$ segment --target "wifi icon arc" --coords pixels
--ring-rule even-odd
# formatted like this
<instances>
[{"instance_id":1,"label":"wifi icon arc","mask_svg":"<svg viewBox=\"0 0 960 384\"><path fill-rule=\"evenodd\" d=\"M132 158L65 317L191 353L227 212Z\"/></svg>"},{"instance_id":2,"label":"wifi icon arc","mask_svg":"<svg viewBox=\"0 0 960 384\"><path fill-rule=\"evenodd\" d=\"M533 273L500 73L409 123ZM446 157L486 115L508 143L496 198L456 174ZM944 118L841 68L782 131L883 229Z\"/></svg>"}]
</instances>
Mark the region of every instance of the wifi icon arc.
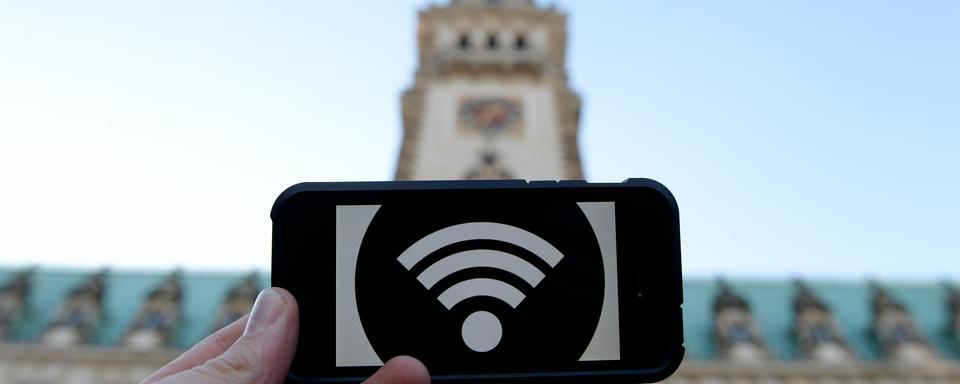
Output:
<instances>
[{"instance_id":1,"label":"wifi icon arc","mask_svg":"<svg viewBox=\"0 0 960 384\"><path fill-rule=\"evenodd\" d=\"M542 238L521 228L501 223L487 222L470 222L450 226L436 231L420 239L401 253L397 260L409 271L431 254L449 245L472 240L493 240L512 244L521 247L542 260L553 269L564 257L557 248ZM467 269L483 267L497 269L511 273L535 288L545 277L545 273L531 263L518 256L503 251L488 249L470 249L449 255L428 266L417 276L417 280L428 290L451 274ZM506 282L490 277L477 277L458 282L441 292L436 299L449 310L464 300L479 296L486 296L498 299L515 308L527 297L521 290ZM472 312L464 321L461 332L464 343L475 352L488 352L498 345L502 337L502 325L497 317L488 311Z\"/></svg>"}]
</instances>

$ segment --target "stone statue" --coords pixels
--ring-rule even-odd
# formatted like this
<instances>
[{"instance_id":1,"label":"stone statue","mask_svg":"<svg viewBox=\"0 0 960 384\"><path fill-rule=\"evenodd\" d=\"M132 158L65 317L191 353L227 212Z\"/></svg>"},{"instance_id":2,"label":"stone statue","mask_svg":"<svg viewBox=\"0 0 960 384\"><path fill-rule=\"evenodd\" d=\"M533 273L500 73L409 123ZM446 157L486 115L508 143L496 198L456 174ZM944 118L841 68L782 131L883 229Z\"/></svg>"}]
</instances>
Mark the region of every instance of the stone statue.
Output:
<instances>
[{"instance_id":1,"label":"stone statue","mask_svg":"<svg viewBox=\"0 0 960 384\"><path fill-rule=\"evenodd\" d=\"M257 283L257 272L253 272L229 290L226 297L221 305L219 312L213 325L214 331L224 327L232 323L251 311L252 307L260 289Z\"/></svg>"},{"instance_id":2,"label":"stone statue","mask_svg":"<svg viewBox=\"0 0 960 384\"><path fill-rule=\"evenodd\" d=\"M501 165L499 163L496 153L489 151L484 151L481 155L481 164L478 165L470 169L464 176L465 179L472 180L505 179L509 179L513 178L512 174Z\"/></svg>"},{"instance_id":3,"label":"stone statue","mask_svg":"<svg viewBox=\"0 0 960 384\"><path fill-rule=\"evenodd\" d=\"M168 275L162 283L149 294L132 326L123 339L122 345L136 349L147 350L170 347L173 341L173 337L181 321L181 303L182 297L181 272L177 270Z\"/></svg>"},{"instance_id":4,"label":"stone statue","mask_svg":"<svg viewBox=\"0 0 960 384\"><path fill-rule=\"evenodd\" d=\"M915 324L908 310L877 283L871 283L873 294L872 302L873 318L873 331L880 345L888 357L905 362L924 362L936 356L930 347L922 333Z\"/></svg>"},{"instance_id":5,"label":"stone statue","mask_svg":"<svg viewBox=\"0 0 960 384\"><path fill-rule=\"evenodd\" d=\"M948 328L948 332L952 334L958 346L960 346L960 288L949 284L945 284L948 291L948 301L947 305L950 321Z\"/></svg>"},{"instance_id":6,"label":"stone statue","mask_svg":"<svg viewBox=\"0 0 960 384\"><path fill-rule=\"evenodd\" d=\"M828 306L817 297L804 282L798 280L795 284L797 292L794 298L794 322L793 333L801 353L805 358L825 362L843 362L848 361L853 357L853 353L847 342L842 330L834 318Z\"/></svg>"},{"instance_id":7,"label":"stone statue","mask_svg":"<svg viewBox=\"0 0 960 384\"><path fill-rule=\"evenodd\" d=\"M739 361L756 361L763 360L769 357L769 353L762 340L758 326L750 311L749 305L745 299L734 293L731 287L721 279L718 283L720 290L714 301L714 336L719 353L724 358Z\"/></svg>"},{"instance_id":8,"label":"stone statue","mask_svg":"<svg viewBox=\"0 0 960 384\"><path fill-rule=\"evenodd\" d=\"M0 340L11 340L14 336L14 330L27 309L27 298L30 288L33 269L27 269L18 273L5 285L0 290Z\"/></svg>"},{"instance_id":9,"label":"stone statue","mask_svg":"<svg viewBox=\"0 0 960 384\"><path fill-rule=\"evenodd\" d=\"M101 318L103 297L105 285L106 270L101 270L85 282L72 290L67 299L60 307L50 326L41 336L41 343L52 346L63 347L87 343L91 341L93 333Z\"/></svg>"}]
</instances>

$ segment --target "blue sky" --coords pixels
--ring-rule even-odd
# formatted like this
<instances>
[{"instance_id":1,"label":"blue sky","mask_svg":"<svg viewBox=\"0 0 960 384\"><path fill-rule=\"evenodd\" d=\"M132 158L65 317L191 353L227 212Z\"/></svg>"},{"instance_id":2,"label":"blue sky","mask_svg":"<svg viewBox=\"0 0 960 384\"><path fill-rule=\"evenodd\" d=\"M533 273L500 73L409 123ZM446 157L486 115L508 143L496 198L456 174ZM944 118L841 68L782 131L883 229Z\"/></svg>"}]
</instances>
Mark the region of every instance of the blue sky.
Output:
<instances>
[{"instance_id":1,"label":"blue sky","mask_svg":"<svg viewBox=\"0 0 960 384\"><path fill-rule=\"evenodd\" d=\"M400 136L399 94L411 84L415 65L416 10L430 2L194 1L81 3L43 0L4 3L0 24L0 264L138 268L248 269L269 267L270 205L287 185L302 181L379 180L392 178ZM580 145L590 181L618 181L628 177L650 177L665 183L680 203L685 273L689 276L821 277L828 278L960 279L960 39L960 3L952 1L579 1L557 2L570 15L568 63L571 83L584 99Z\"/></svg>"}]
</instances>

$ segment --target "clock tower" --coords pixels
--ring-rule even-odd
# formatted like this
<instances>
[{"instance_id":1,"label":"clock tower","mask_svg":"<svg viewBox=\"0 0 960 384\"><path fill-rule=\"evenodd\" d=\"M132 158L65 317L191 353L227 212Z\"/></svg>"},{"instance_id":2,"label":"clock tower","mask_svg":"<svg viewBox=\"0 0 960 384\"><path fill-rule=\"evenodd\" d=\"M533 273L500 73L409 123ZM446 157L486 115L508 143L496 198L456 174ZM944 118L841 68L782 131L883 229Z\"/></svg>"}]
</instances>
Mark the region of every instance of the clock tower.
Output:
<instances>
[{"instance_id":1,"label":"clock tower","mask_svg":"<svg viewBox=\"0 0 960 384\"><path fill-rule=\"evenodd\" d=\"M448 6L432 6L420 12L418 34L419 61L414 83L402 96L403 138L395 178L401 180L490 179L518 178L532 180L583 179L578 144L580 99L568 86L565 68L566 31L566 15L550 7L541 9L531 0L454 0Z\"/></svg>"}]
</instances>

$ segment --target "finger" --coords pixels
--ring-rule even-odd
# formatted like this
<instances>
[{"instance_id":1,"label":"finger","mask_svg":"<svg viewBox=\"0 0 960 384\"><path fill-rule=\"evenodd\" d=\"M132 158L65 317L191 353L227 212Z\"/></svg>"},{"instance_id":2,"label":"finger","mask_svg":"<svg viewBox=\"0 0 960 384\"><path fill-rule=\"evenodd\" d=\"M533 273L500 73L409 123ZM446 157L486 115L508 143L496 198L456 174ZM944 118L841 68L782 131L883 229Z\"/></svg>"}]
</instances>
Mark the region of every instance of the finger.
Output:
<instances>
[{"instance_id":1,"label":"finger","mask_svg":"<svg viewBox=\"0 0 960 384\"><path fill-rule=\"evenodd\" d=\"M201 384L279 384L284 382L296 348L299 316L296 301L290 293L280 288L268 288L260 293L246 324L242 335L220 355L190 369L159 380L156 384L178 384L182 383Z\"/></svg>"},{"instance_id":2,"label":"finger","mask_svg":"<svg viewBox=\"0 0 960 384\"><path fill-rule=\"evenodd\" d=\"M366 380L363 384L430 384L430 376L426 367L418 360L409 356L398 356L393 358Z\"/></svg>"},{"instance_id":3,"label":"finger","mask_svg":"<svg viewBox=\"0 0 960 384\"><path fill-rule=\"evenodd\" d=\"M225 351L241 336L246 325L249 314L248 314L214 333L208 336L196 345L142 381L141 384L150 384L164 378L193 368L206 362L207 361L220 355Z\"/></svg>"}]
</instances>

